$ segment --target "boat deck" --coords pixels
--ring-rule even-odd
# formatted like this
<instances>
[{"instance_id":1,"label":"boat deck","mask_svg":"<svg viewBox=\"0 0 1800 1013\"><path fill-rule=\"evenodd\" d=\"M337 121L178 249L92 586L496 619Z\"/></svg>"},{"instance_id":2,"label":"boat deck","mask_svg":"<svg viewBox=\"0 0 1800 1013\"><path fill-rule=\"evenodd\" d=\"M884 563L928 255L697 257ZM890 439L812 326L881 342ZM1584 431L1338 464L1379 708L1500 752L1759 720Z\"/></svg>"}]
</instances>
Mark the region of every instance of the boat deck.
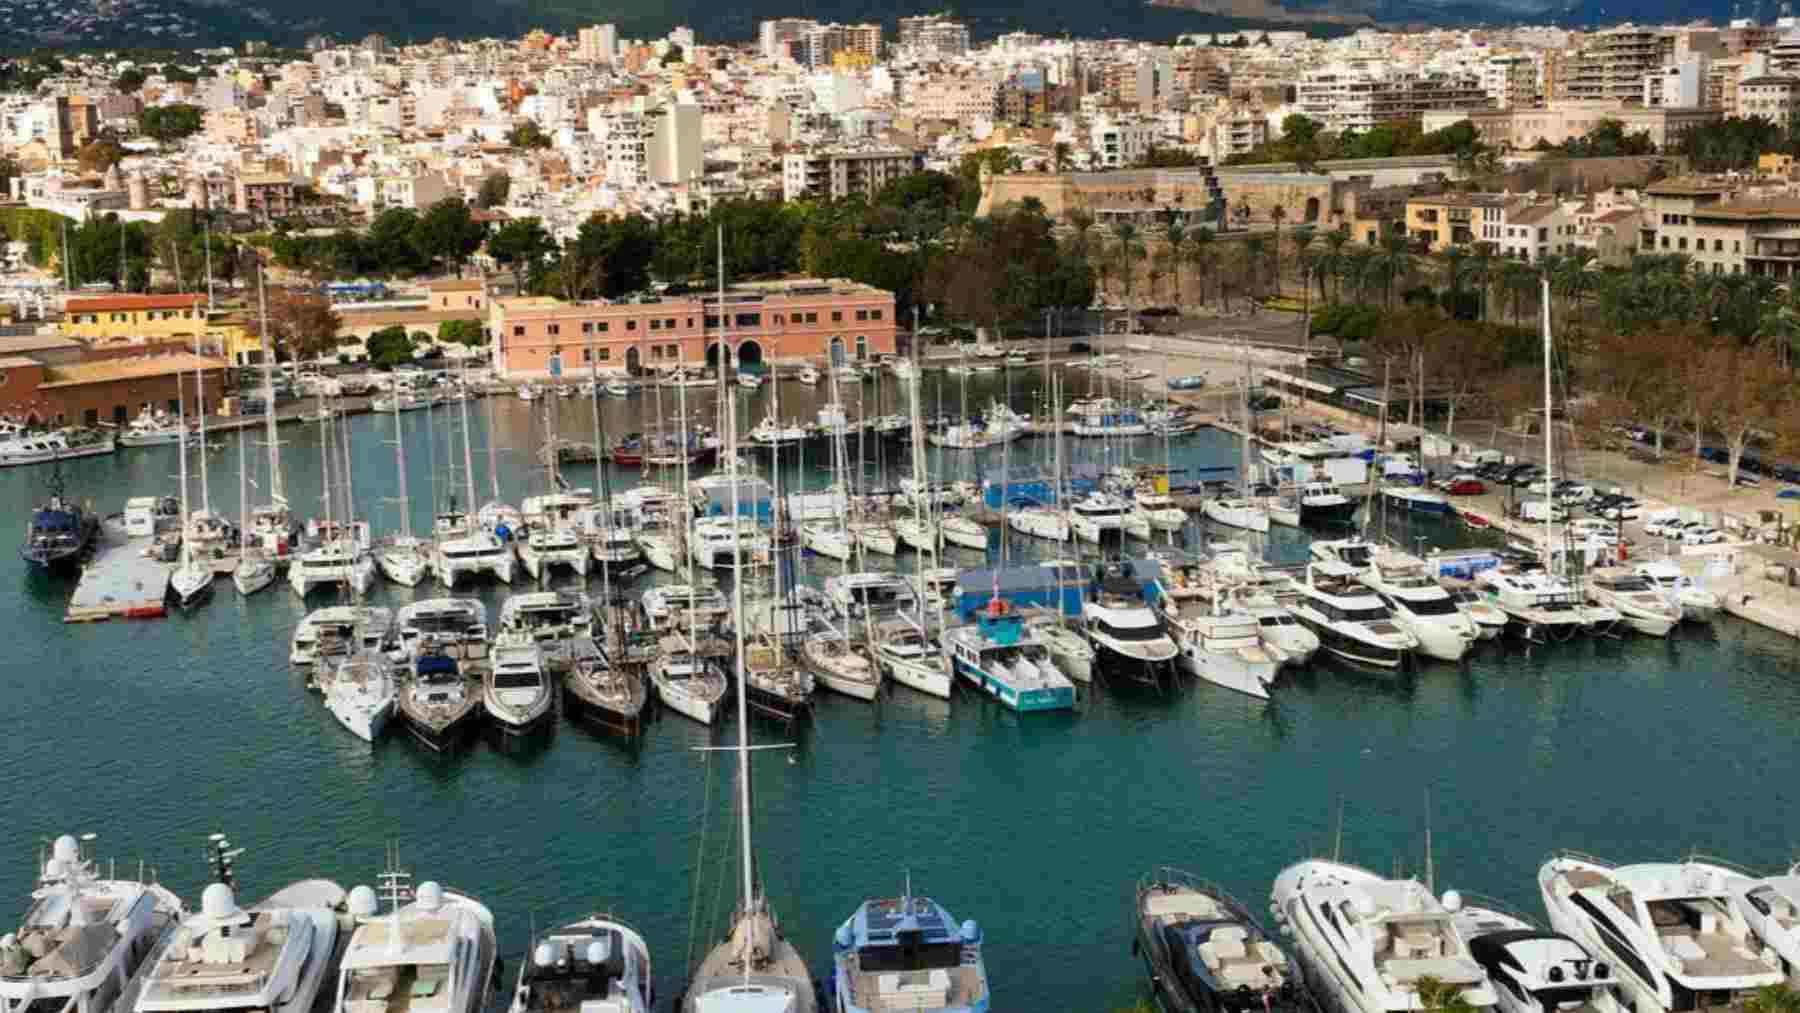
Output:
<instances>
[{"instance_id":1,"label":"boat deck","mask_svg":"<svg viewBox=\"0 0 1800 1013\"><path fill-rule=\"evenodd\" d=\"M85 567L65 613L65 622L92 622L118 618L160 618L166 614L165 597L173 565L146 555L150 540L128 538L119 518L106 518L91 559Z\"/></svg>"}]
</instances>

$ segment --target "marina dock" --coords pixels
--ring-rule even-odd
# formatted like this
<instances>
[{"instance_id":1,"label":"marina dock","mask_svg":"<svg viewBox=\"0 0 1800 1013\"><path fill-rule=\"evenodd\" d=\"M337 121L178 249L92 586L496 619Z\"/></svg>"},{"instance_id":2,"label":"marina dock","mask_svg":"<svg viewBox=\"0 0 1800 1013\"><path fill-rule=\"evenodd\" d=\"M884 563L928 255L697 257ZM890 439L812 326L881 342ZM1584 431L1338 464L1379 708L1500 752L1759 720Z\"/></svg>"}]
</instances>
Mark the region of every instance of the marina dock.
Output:
<instances>
[{"instance_id":1,"label":"marina dock","mask_svg":"<svg viewBox=\"0 0 1800 1013\"><path fill-rule=\"evenodd\" d=\"M165 596L173 566L145 554L149 540L127 538L121 518L109 517L103 521L101 534L92 557L83 570L64 617L66 623L87 623L119 618L158 618L166 615Z\"/></svg>"}]
</instances>

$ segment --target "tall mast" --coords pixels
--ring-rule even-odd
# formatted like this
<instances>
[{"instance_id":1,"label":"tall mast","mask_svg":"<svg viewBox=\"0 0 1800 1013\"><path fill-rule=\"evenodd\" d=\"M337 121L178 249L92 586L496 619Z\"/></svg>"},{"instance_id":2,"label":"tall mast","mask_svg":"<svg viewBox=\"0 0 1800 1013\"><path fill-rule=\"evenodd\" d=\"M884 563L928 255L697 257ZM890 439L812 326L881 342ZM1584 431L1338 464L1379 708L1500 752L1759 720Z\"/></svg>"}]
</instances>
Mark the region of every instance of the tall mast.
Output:
<instances>
[{"instance_id":1,"label":"tall mast","mask_svg":"<svg viewBox=\"0 0 1800 1013\"><path fill-rule=\"evenodd\" d=\"M733 585L734 643L737 680L737 720L739 732L738 773L740 819L742 895L744 912L752 911L755 903L754 865L753 861L748 720L743 604L743 580L733 579ZM742 573L741 540L735 524L740 505L738 457L736 442L736 412L729 412L724 447L729 456L729 470L733 524L733 573ZM750 951L754 933L745 931L743 961L746 977L750 970Z\"/></svg>"},{"instance_id":2,"label":"tall mast","mask_svg":"<svg viewBox=\"0 0 1800 1013\"><path fill-rule=\"evenodd\" d=\"M247 457L245 445L249 435L240 432L238 442L239 497L240 514L239 531L237 545L241 560L244 548L244 541L250 531L247 486Z\"/></svg>"},{"instance_id":3,"label":"tall mast","mask_svg":"<svg viewBox=\"0 0 1800 1013\"><path fill-rule=\"evenodd\" d=\"M186 439L185 408L185 399L182 395L180 375L177 373L178 397L178 424L183 437L177 442L178 450L182 543L181 541L183 567L191 565L191 545L190 530L188 525L189 499L187 464L188 443Z\"/></svg>"},{"instance_id":4,"label":"tall mast","mask_svg":"<svg viewBox=\"0 0 1800 1013\"><path fill-rule=\"evenodd\" d=\"M467 418L467 398L465 397L459 404L463 443L463 453L466 500L463 508L466 525L470 532L474 531L475 502L469 429Z\"/></svg>"},{"instance_id":5,"label":"tall mast","mask_svg":"<svg viewBox=\"0 0 1800 1013\"><path fill-rule=\"evenodd\" d=\"M1546 492L1544 561L1546 569L1550 569L1554 544L1553 501L1549 493L1554 487L1553 425L1551 384L1552 372L1552 342L1550 304L1551 295L1549 278L1545 276L1541 281L1543 367L1544 371L1543 402L1543 423L1545 462L1545 484Z\"/></svg>"},{"instance_id":6,"label":"tall mast","mask_svg":"<svg viewBox=\"0 0 1800 1013\"><path fill-rule=\"evenodd\" d=\"M264 385L265 407L265 423L269 458L271 503L278 509L285 508L287 502L280 464L278 433L272 375L275 352L269 339L264 274L259 259L257 273L260 326L260 338Z\"/></svg>"},{"instance_id":7,"label":"tall mast","mask_svg":"<svg viewBox=\"0 0 1800 1013\"><path fill-rule=\"evenodd\" d=\"M484 416L487 438L486 450L490 475L491 494L495 503L499 503L501 499L498 483L495 439L493 402L491 398ZM473 499L471 495L470 510L474 508Z\"/></svg>"},{"instance_id":8,"label":"tall mast","mask_svg":"<svg viewBox=\"0 0 1800 1013\"><path fill-rule=\"evenodd\" d=\"M412 536L410 521L410 510L400 413L399 398L397 394L392 399L392 415L394 426L394 441L397 463L401 537L410 543ZM433 409L427 407L428 413Z\"/></svg>"},{"instance_id":9,"label":"tall mast","mask_svg":"<svg viewBox=\"0 0 1800 1013\"><path fill-rule=\"evenodd\" d=\"M196 408L199 419L198 438L201 450L200 461L201 500L203 509L211 518L209 482L207 459L206 429L205 425L206 413L203 388L204 372L203 368L196 368ZM185 429L182 436L185 440Z\"/></svg>"},{"instance_id":10,"label":"tall mast","mask_svg":"<svg viewBox=\"0 0 1800 1013\"><path fill-rule=\"evenodd\" d=\"M697 617L694 609L691 594L695 587L693 554L688 544L692 525L692 508L687 498L689 487L689 452L688 447L686 389L685 383L677 382L680 442L681 475L678 501L683 507L678 513L681 524L677 546L686 558L686 573L690 594L688 613L689 625L689 646L693 654L692 660L697 666L700 662L699 645L697 641ZM685 380L684 370L678 366L674 375Z\"/></svg>"},{"instance_id":11,"label":"tall mast","mask_svg":"<svg viewBox=\"0 0 1800 1013\"><path fill-rule=\"evenodd\" d=\"M1250 491L1251 477L1251 450L1250 452L1252 422L1249 393L1252 380L1252 374L1248 343L1244 347L1244 380L1242 401L1243 421L1243 433L1241 443L1240 484L1240 494L1247 497Z\"/></svg>"}]
</instances>

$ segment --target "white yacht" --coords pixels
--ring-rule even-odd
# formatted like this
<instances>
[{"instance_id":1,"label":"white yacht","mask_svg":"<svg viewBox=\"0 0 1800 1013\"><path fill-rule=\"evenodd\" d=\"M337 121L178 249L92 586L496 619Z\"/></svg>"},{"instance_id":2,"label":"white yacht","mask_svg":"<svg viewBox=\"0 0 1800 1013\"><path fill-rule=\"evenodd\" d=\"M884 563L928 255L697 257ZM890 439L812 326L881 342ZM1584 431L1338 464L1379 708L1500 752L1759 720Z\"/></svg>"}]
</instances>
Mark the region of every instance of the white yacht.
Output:
<instances>
[{"instance_id":1,"label":"white yacht","mask_svg":"<svg viewBox=\"0 0 1800 1013\"><path fill-rule=\"evenodd\" d=\"M1716 616L1721 606L1718 596L1700 585L1691 577L1685 574L1677 564L1667 559L1640 563L1633 567L1633 572L1650 580L1666 595L1675 599L1681 606L1685 620L1709 622Z\"/></svg>"},{"instance_id":2,"label":"white yacht","mask_svg":"<svg viewBox=\"0 0 1800 1013\"><path fill-rule=\"evenodd\" d=\"M1612 968L1567 935L1543 930L1540 926L1493 903L1448 890L1441 901L1468 944L1472 956L1486 973L1498 1001L1495 1013L1541 1013L1564 1010L1621 1013L1610 991L1616 981Z\"/></svg>"},{"instance_id":3,"label":"white yacht","mask_svg":"<svg viewBox=\"0 0 1800 1013\"><path fill-rule=\"evenodd\" d=\"M1123 516L1129 508L1124 501L1108 493L1094 491L1070 504L1070 526L1077 537L1084 541L1097 544L1106 538L1119 536L1123 528Z\"/></svg>"},{"instance_id":4,"label":"white yacht","mask_svg":"<svg viewBox=\"0 0 1800 1013\"><path fill-rule=\"evenodd\" d=\"M140 412L117 437L117 445L124 447L142 447L177 443L193 435L192 430L183 421L163 411L152 412L147 405Z\"/></svg>"},{"instance_id":5,"label":"white yacht","mask_svg":"<svg viewBox=\"0 0 1800 1013\"><path fill-rule=\"evenodd\" d=\"M934 553L938 551L941 535L937 521L925 514L914 514L895 519L894 529L899 541L919 552Z\"/></svg>"},{"instance_id":6,"label":"white yacht","mask_svg":"<svg viewBox=\"0 0 1800 1013\"><path fill-rule=\"evenodd\" d=\"M872 639L878 664L896 683L944 699L950 699L953 680L941 647L929 634L910 618L902 615L883 619L872 628Z\"/></svg>"},{"instance_id":7,"label":"white yacht","mask_svg":"<svg viewBox=\"0 0 1800 1013\"><path fill-rule=\"evenodd\" d=\"M328 674L315 673L314 680L323 692L326 707L344 728L365 742L372 742L381 736L394 713L397 703L397 689L390 662L380 651L364 650L353 654L338 663Z\"/></svg>"},{"instance_id":8,"label":"white yacht","mask_svg":"<svg viewBox=\"0 0 1800 1013\"><path fill-rule=\"evenodd\" d=\"M836 520L817 520L805 522L799 525L799 535L802 546L816 554L841 561L848 561L852 552L853 542L850 532Z\"/></svg>"},{"instance_id":9,"label":"white yacht","mask_svg":"<svg viewBox=\"0 0 1800 1013\"><path fill-rule=\"evenodd\" d=\"M1308 565L1305 583L1298 585L1298 595L1287 608L1319 638L1322 648L1339 659L1363 665L1390 669L1400 667L1419 645L1417 638L1396 623L1388 606L1371 590L1357 581L1358 572L1342 564L1315 561Z\"/></svg>"},{"instance_id":10,"label":"white yacht","mask_svg":"<svg viewBox=\"0 0 1800 1013\"><path fill-rule=\"evenodd\" d=\"M1357 508L1356 501L1344 495L1334 482L1327 479L1304 482L1300 485L1297 498L1302 522L1306 524L1323 525L1351 523Z\"/></svg>"},{"instance_id":11,"label":"white yacht","mask_svg":"<svg viewBox=\"0 0 1800 1013\"><path fill-rule=\"evenodd\" d=\"M822 686L859 700L872 701L879 695L882 681L882 669L867 646L849 639L837 630L828 629L808 636L802 644L801 657Z\"/></svg>"},{"instance_id":12,"label":"white yacht","mask_svg":"<svg viewBox=\"0 0 1800 1013\"><path fill-rule=\"evenodd\" d=\"M1445 589L1458 609L1475 624L1480 638L1486 640L1496 639L1504 631L1509 621L1505 612L1492 603L1477 590L1464 586Z\"/></svg>"},{"instance_id":13,"label":"white yacht","mask_svg":"<svg viewBox=\"0 0 1800 1013\"><path fill-rule=\"evenodd\" d=\"M1014 530L1030 536L1058 542L1067 542L1071 533L1071 526L1068 514L1051 506L1033 505L1010 509L1007 513L1007 525Z\"/></svg>"},{"instance_id":14,"label":"white yacht","mask_svg":"<svg viewBox=\"0 0 1800 1013\"><path fill-rule=\"evenodd\" d=\"M39 1013L111 1013L122 984L132 979L147 956L184 913L180 898L158 884L103 877L97 864L74 835L57 836L40 865L29 907L18 929L0 939L0 1001L6 1009Z\"/></svg>"},{"instance_id":15,"label":"white yacht","mask_svg":"<svg viewBox=\"0 0 1800 1013\"><path fill-rule=\"evenodd\" d=\"M303 598L317 588L337 585L346 586L357 596L366 594L375 579L376 566L367 546L351 534L331 538L315 548L299 554L289 564L289 582L295 593Z\"/></svg>"},{"instance_id":16,"label":"white yacht","mask_svg":"<svg viewBox=\"0 0 1800 1013\"><path fill-rule=\"evenodd\" d=\"M917 593L911 581L896 572L871 571L845 574L827 578L824 584L825 597L840 618L859 623L867 616L872 619L895 613L911 614L917 609Z\"/></svg>"},{"instance_id":17,"label":"white yacht","mask_svg":"<svg viewBox=\"0 0 1800 1013\"><path fill-rule=\"evenodd\" d=\"M1057 668L1071 681L1087 683L1093 680L1093 667L1096 653L1091 643L1082 635L1067 625L1062 614L1052 610L1041 610L1026 617L1025 622L1031 638L1041 645Z\"/></svg>"},{"instance_id":18,"label":"white yacht","mask_svg":"<svg viewBox=\"0 0 1800 1013\"><path fill-rule=\"evenodd\" d=\"M1683 608L1679 602L1666 595L1647 578L1625 572L1602 570L1589 575L1586 582L1589 598L1597 604L1617 611L1622 621L1636 632L1655 637L1667 636L1683 619Z\"/></svg>"},{"instance_id":19,"label":"white yacht","mask_svg":"<svg viewBox=\"0 0 1800 1013\"><path fill-rule=\"evenodd\" d=\"M971 518L958 514L947 514L940 519L939 530L947 543L978 551L987 551L989 535L987 528Z\"/></svg>"},{"instance_id":20,"label":"white yacht","mask_svg":"<svg viewBox=\"0 0 1800 1013\"><path fill-rule=\"evenodd\" d=\"M1176 504L1172 498L1165 494L1139 491L1134 498L1136 512L1152 529L1167 532L1176 532L1184 527L1188 519L1187 513Z\"/></svg>"},{"instance_id":21,"label":"white yacht","mask_svg":"<svg viewBox=\"0 0 1800 1013\"><path fill-rule=\"evenodd\" d=\"M858 546L866 552L889 556L897 555L899 540L898 533L890 522L874 520L853 521L848 527L849 534Z\"/></svg>"},{"instance_id":22,"label":"white yacht","mask_svg":"<svg viewBox=\"0 0 1800 1013\"><path fill-rule=\"evenodd\" d=\"M1461 661L1481 635L1476 623L1463 613L1449 594L1427 571L1423 561L1395 554L1378 558L1375 564L1360 575L1360 581L1375 591L1389 608L1396 624L1417 639L1419 652L1430 658L1451 662Z\"/></svg>"},{"instance_id":23,"label":"white yacht","mask_svg":"<svg viewBox=\"0 0 1800 1013\"><path fill-rule=\"evenodd\" d=\"M1149 668L1163 665L1176 659L1178 649L1159 618L1144 599L1135 581L1126 578L1119 581L1103 581L1097 594L1083 605L1083 620L1088 636L1097 650L1120 660Z\"/></svg>"},{"instance_id":24,"label":"white yacht","mask_svg":"<svg viewBox=\"0 0 1800 1013\"><path fill-rule=\"evenodd\" d=\"M1793 865L1781 874L1764 877L1735 879L1731 881L1730 888L1737 912L1743 915L1754 935L1773 950L1786 968L1800 967L1800 865Z\"/></svg>"},{"instance_id":25,"label":"white yacht","mask_svg":"<svg viewBox=\"0 0 1800 1013\"><path fill-rule=\"evenodd\" d=\"M1553 928L1577 940L1614 971L1623 1006L1641 1013L1730 1006L1753 995L1758 988L1785 983L1782 959L1754 932L1734 896L1746 877L1738 871L1698 861L1649 863L1615 866L1587 856L1564 852L1552 858L1539 869L1538 885Z\"/></svg>"},{"instance_id":26,"label":"white yacht","mask_svg":"<svg viewBox=\"0 0 1800 1013\"><path fill-rule=\"evenodd\" d=\"M328 667L356 652L383 650L388 644L393 614L389 609L362 605L338 605L314 610L303 618L292 635L290 647L290 662L295 665L312 665L320 663Z\"/></svg>"},{"instance_id":27,"label":"white yacht","mask_svg":"<svg viewBox=\"0 0 1800 1013\"><path fill-rule=\"evenodd\" d=\"M1216 523L1261 533L1268 532L1270 522L1268 514L1259 501L1245 497L1209 497L1202 504L1203 515Z\"/></svg>"},{"instance_id":28,"label":"white yacht","mask_svg":"<svg viewBox=\"0 0 1800 1013\"><path fill-rule=\"evenodd\" d=\"M1479 1011L1496 1005L1494 991L1448 911L1416 880L1390 880L1353 865L1319 859L1300 862L1282 871L1273 885L1272 909L1284 933L1290 933L1307 981L1327 1006L1353 1013L1409 1013L1421 1007L1417 985L1427 978L1459 993L1462 1000Z\"/></svg>"},{"instance_id":29,"label":"white yacht","mask_svg":"<svg viewBox=\"0 0 1800 1013\"><path fill-rule=\"evenodd\" d=\"M341 959L334 1013L481 1013L492 982L496 957L496 944L492 913L477 901L428 881L421 883L408 903L403 903L405 874L390 870L382 876L392 911L376 915L373 893L363 886L351 891L351 911L365 910Z\"/></svg>"},{"instance_id":30,"label":"white yacht","mask_svg":"<svg viewBox=\"0 0 1800 1013\"><path fill-rule=\"evenodd\" d=\"M718 619L730 613L730 604L717 588L680 584L668 584L649 588L641 596L641 606L652 629L659 631L679 630L684 632L690 625L710 628Z\"/></svg>"},{"instance_id":31,"label":"white yacht","mask_svg":"<svg viewBox=\"0 0 1800 1013\"><path fill-rule=\"evenodd\" d=\"M480 599L443 597L415 601L401 607L397 614L395 624L397 635L392 655L396 661L405 662L426 653L442 654L460 661L485 659L489 644L485 604Z\"/></svg>"},{"instance_id":32,"label":"white yacht","mask_svg":"<svg viewBox=\"0 0 1800 1013\"><path fill-rule=\"evenodd\" d=\"M491 650L491 663L483 685L482 707L504 735L526 736L544 726L554 715L554 696L552 684L547 672L543 647L527 630L515 630L498 634Z\"/></svg>"},{"instance_id":33,"label":"white yacht","mask_svg":"<svg viewBox=\"0 0 1800 1013\"><path fill-rule=\"evenodd\" d=\"M1342 564L1360 573L1373 566L1377 546L1360 537L1353 535L1338 539L1317 539L1310 542L1309 551L1312 558L1319 561Z\"/></svg>"},{"instance_id":34,"label":"white yacht","mask_svg":"<svg viewBox=\"0 0 1800 1013\"><path fill-rule=\"evenodd\" d=\"M669 513L657 509L641 513L635 532L635 540L644 557L652 566L665 571L674 571L677 567L679 534Z\"/></svg>"},{"instance_id":35,"label":"white yacht","mask_svg":"<svg viewBox=\"0 0 1800 1013\"><path fill-rule=\"evenodd\" d=\"M514 551L511 543L504 542L489 530L476 529L461 536L437 541L434 565L439 581L446 589L453 588L463 577L487 574L504 583L511 584L514 574Z\"/></svg>"},{"instance_id":36,"label":"white yacht","mask_svg":"<svg viewBox=\"0 0 1800 1013\"><path fill-rule=\"evenodd\" d=\"M1511 625L1518 627L1529 640L1566 640L1585 630L1592 623L1580 595L1568 582L1539 568L1504 565L1480 572L1475 578L1476 583L1488 596L1491 602L1507 614Z\"/></svg>"},{"instance_id":37,"label":"white yacht","mask_svg":"<svg viewBox=\"0 0 1800 1013\"><path fill-rule=\"evenodd\" d=\"M718 668L698 656L684 634L669 634L662 638L660 656L651 669L651 678L658 697L665 706L702 724L712 725L727 693L727 681Z\"/></svg>"},{"instance_id":38,"label":"white yacht","mask_svg":"<svg viewBox=\"0 0 1800 1013\"><path fill-rule=\"evenodd\" d=\"M1302 667L1310 663L1320 647L1320 638L1297 619L1287 606L1298 598L1298 584L1290 578L1274 574L1252 559L1247 548L1239 543L1214 547L1211 559L1200 569L1212 579L1207 589L1211 599L1250 615L1257 620L1263 646L1284 666Z\"/></svg>"},{"instance_id":39,"label":"white yacht","mask_svg":"<svg viewBox=\"0 0 1800 1013\"><path fill-rule=\"evenodd\" d=\"M574 524L560 521L529 525L523 537L516 541L517 558L532 580L542 580L553 566L561 566L570 569L579 577L586 578L589 567L589 551Z\"/></svg>"},{"instance_id":40,"label":"white yacht","mask_svg":"<svg viewBox=\"0 0 1800 1013\"><path fill-rule=\"evenodd\" d=\"M709 569L731 569L740 557L745 567L766 563L772 548L768 534L750 517L721 517L704 518L695 521L689 545L694 564Z\"/></svg>"},{"instance_id":41,"label":"white yacht","mask_svg":"<svg viewBox=\"0 0 1800 1013\"><path fill-rule=\"evenodd\" d=\"M1285 657L1263 643L1259 621L1254 615L1238 610L1220 610L1196 599L1178 603L1165 595L1159 602L1159 611L1177 641L1179 666L1205 681L1262 699L1268 699L1268 687L1273 684Z\"/></svg>"},{"instance_id":42,"label":"white yacht","mask_svg":"<svg viewBox=\"0 0 1800 1013\"><path fill-rule=\"evenodd\" d=\"M650 953L643 937L627 924L607 916L594 915L581 920L546 930L532 939L528 955L522 959L507 1013L568 1013L582 1009L595 1013L650 1013L655 999Z\"/></svg>"},{"instance_id":43,"label":"white yacht","mask_svg":"<svg viewBox=\"0 0 1800 1013\"><path fill-rule=\"evenodd\" d=\"M320 992L328 987L330 965L340 934L339 912L346 894L337 884L324 880L306 880L292 884L246 911L239 908L231 885L215 881L202 891L200 911L183 921L157 956L155 964L132 983L130 1004L120 1001L119 1013L310 1013Z\"/></svg>"},{"instance_id":44,"label":"white yacht","mask_svg":"<svg viewBox=\"0 0 1800 1013\"><path fill-rule=\"evenodd\" d=\"M589 537L592 557L595 563L614 571L635 564L643 558L643 551L628 529L615 525L609 526L597 524L590 528Z\"/></svg>"},{"instance_id":45,"label":"white yacht","mask_svg":"<svg viewBox=\"0 0 1800 1013\"><path fill-rule=\"evenodd\" d=\"M518 634L532 639L551 656L561 658L574 640L594 637L594 613L592 601L584 591L566 590L532 592L510 595L503 604L498 620L496 640L503 634Z\"/></svg>"}]
</instances>

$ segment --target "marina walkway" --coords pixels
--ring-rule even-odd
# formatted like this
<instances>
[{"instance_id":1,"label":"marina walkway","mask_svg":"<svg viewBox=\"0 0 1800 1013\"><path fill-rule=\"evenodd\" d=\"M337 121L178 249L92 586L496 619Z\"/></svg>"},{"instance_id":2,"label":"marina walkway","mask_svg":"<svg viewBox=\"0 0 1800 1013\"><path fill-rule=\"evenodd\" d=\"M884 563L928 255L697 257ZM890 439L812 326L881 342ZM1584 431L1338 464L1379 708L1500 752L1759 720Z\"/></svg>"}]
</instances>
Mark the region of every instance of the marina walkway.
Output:
<instances>
[{"instance_id":1,"label":"marina walkway","mask_svg":"<svg viewBox=\"0 0 1800 1013\"><path fill-rule=\"evenodd\" d=\"M149 539L128 539L120 518L110 517L103 521L102 533L91 560L84 568L65 615L65 622L91 622L117 618L156 618L166 614L165 597L173 566L145 554L150 544Z\"/></svg>"}]
</instances>

